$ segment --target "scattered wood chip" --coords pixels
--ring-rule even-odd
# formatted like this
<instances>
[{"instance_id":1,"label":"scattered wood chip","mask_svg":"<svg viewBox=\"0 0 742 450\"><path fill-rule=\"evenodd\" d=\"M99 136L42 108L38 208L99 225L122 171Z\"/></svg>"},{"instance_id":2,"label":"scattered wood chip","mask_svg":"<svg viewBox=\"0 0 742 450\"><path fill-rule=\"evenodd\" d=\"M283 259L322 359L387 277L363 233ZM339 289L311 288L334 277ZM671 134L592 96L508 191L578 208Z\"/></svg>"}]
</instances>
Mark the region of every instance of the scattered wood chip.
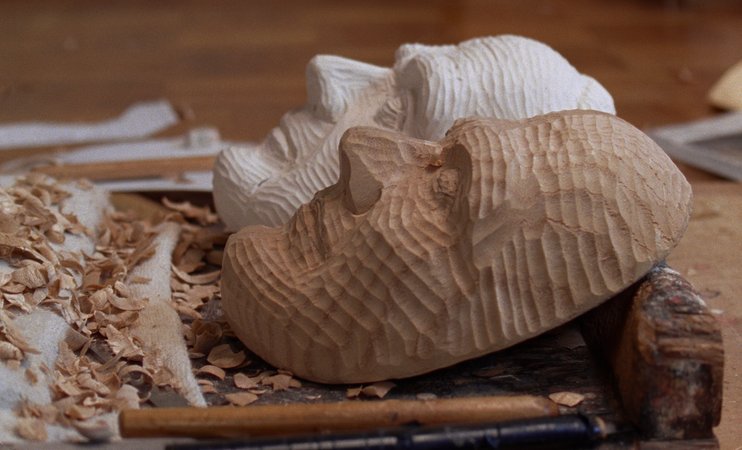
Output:
<instances>
[{"instance_id":1,"label":"scattered wood chip","mask_svg":"<svg viewBox=\"0 0 742 450\"><path fill-rule=\"evenodd\" d=\"M233 382L236 387L240 389L245 389L244 390L257 388L258 384L256 380L250 377L243 373L236 373L233 378Z\"/></svg>"},{"instance_id":2,"label":"scattered wood chip","mask_svg":"<svg viewBox=\"0 0 742 450\"><path fill-rule=\"evenodd\" d=\"M226 375L225 371L221 368L213 365L205 365L198 369L197 372L198 375L210 375L222 380L224 379Z\"/></svg>"},{"instance_id":3,"label":"scattered wood chip","mask_svg":"<svg viewBox=\"0 0 742 450\"><path fill-rule=\"evenodd\" d=\"M393 382L387 381L382 381L366 386L361 390L361 394L370 397L374 397L381 398L385 397L392 388L396 386Z\"/></svg>"},{"instance_id":4,"label":"scattered wood chip","mask_svg":"<svg viewBox=\"0 0 742 450\"><path fill-rule=\"evenodd\" d=\"M573 392L559 392L553 393L548 396L550 400L560 405L570 407L574 407L580 404L585 398L585 396L581 394Z\"/></svg>"},{"instance_id":5,"label":"scattered wood chip","mask_svg":"<svg viewBox=\"0 0 742 450\"><path fill-rule=\"evenodd\" d=\"M217 280L220 276L221 272L218 270L207 273L195 275L191 275L182 271L176 267L172 265L172 270L178 278L187 283L197 285L207 284L212 283Z\"/></svg>"},{"instance_id":6,"label":"scattered wood chip","mask_svg":"<svg viewBox=\"0 0 742 450\"><path fill-rule=\"evenodd\" d=\"M203 395L204 394L218 394L218 392L216 388L212 385L200 385L200 389Z\"/></svg>"},{"instance_id":7,"label":"scattered wood chip","mask_svg":"<svg viewBox=\"0 0 742 450\"><path fill-rule=\"evenodd\" d=\"M209 363L223 369L233 368L238 366L245 362L246 358L245 352L241 350L237 352L232 351L229 344L223 344L213 348L209 353L207 360Z\"/></svg>"},{"instance_id":8,"label":"scattered wood chip","mask_svg":"<svg viewBox=\"0 0 742 450\"><path fill-rule=\"evenodd\" d=\"M185 202L177 202L171 201L164 197L161 202L168 208L181 213L187 218L196 220L202 225L206 225L213 224L218 222L218 216L207 207L198 207L187 201Z\"/></svg>"},{"instance_id":9,"label":"scattered wood chip","mask_svg":"<svg viewBox=\"0 0 742 450\"><path fill-rule=\"evenodd\" d=\"M223 396L232 404L236 406L246 406L258 400L258 396L249 392L239 392L235 393L228 393Z\"/></svg>"},{"instance_id":10,"label":"scattered wood chip","mask_svg":"<svg viewBox=\"0 0 742 450\"><path fill-rule=\"evenodd\" d=\"M360 386L358 387L348 388L346 391L346 397L349 398L356 398L360 396L363 388L364 387Z\"/></svg>"},{"instance_id":11,"label":"scattered wood chip","mask_svg":"<svg viewBox=\"0 0 742 450\"><path fill-rule=\"evenodd\" d=\"M301 387L301 382L290 375L286 374L279 373L279 374L264 378L261 382L261 384L270 386L275 391L280 391L287 390L290 388L297 388Z\"/></svg>"},{"instance_id":12,"label":"scattered wood chip","mask_svg":"<svg viewBox=\"0 0 742 450\"><path fill-rule=\"evenodd\" d=\"M120 310L125 311L135 311L142 310L148 303L148 299L144 298L142 299L138 299L130 297L121 297L114 294L109 296L108 300L112 305Z\"/></svg>"},{"instance_id":13,"label":"scattered wood chip","mask_svg":"<svg viewBox=\"0 0 742 450\"><path fill-rule=\"evenodd\" d=\"M19 437L31 441L46 441L48 437L45 423L41 420L37 418L20 418L17 423L16 430L15 430Z\"/></svg>"},{"instance_id":14,"label":"scattered wood chip","mask_svg":"<svg viewBox=\"0 0 742 450\"><path fill-rule=\"evenodd\" d=\"M221 339L223 335L222 327L218 324L219 323L201 320L194 320L192 327L192 331L194 336L193 351L197 353L209 353Z\"/></svg>"},{"instance_id":15,"label":"scattered wood chip","mask_svg":"<svg viewBox=\"0 0 742 450\"><path fill-rule=\"evenodd\" d=\"M82 435L97 441L110 439L110 431L94 418L101 414L136 408L147 399L161 401L163 396L179 394L172 390L173 374L164 369L161 355L145 354L129 332L148 300L132 297L130 285L150 282L146 277L127 277L134 267L154 254L155 226L126 213L112 212L104 214L98 237L82 226L74 214L60 213L61 202L70 195L52 179L34 173L19 181L10 189L0 189L0 257L14 269L0 275L0 358L5 366L22 370L29 383L36 383L48 376L51 381L52 404L41 406L24 402L17 415L22 419L16 432L25 439L46 440L46 424L74 425ZM216 224L217 216L208 209L168 201L167 206L176 211L165 219L180 222L183 231L172 257L171 283L173 287L172 303L183 319L186 329L194 319L199 319L205 304L219 304L219 281L222 250L227 234ZM59 356L53 368L42 365L40 373L26 369L21 364L26 353L38 353L13 326L13 313L33 312L40 305L58 311L74 330L74 336L61 344ZM194 325L195 332L187 330L190 353L207 354L210 364L198 372L224 380L224 369L238 367L248 361L244 351L232 352L229 346L219 345L228 328L222 322ZM262 374L255 378L235 376L235 384L250 390L227 400L239 406L256 401L261 380L272 375ZM91 254L60 252L57 246L73 234L95 238L95 251ZM299 381L286 374L279 374L271 383L278 389L295 387ZM217 393L215 386L207 380L198 380L203 391Z\"/></svg>"}]
</instances>

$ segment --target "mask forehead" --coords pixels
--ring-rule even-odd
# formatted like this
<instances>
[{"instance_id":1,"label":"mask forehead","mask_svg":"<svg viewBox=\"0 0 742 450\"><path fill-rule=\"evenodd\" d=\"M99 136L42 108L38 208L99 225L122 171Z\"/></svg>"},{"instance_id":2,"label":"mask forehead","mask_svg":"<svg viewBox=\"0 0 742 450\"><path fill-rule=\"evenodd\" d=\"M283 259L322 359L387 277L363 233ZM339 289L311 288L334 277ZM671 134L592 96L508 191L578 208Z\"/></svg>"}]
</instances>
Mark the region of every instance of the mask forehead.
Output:
<instances>
[{"instance_id":1,"label":"mask forehead","mask_svg":"<svg viewBox=\"0 0 742 450\"><path fill-rule=\"evenodd\" d=\"M377 66L346 58L328 55L318 55L311 60L307 66L306 77L308 108L320 118L329 122L337 122L343 114L347 112L352 103L365 90L377 84L383 84L391 78L392 73L390 69Z\"/></svg>"},{"instance_id":2,"label":"mask forehead","mask_svg":"<svg viewBox=\"0 0 742 450\"><path fill-rule=\"evenodd\" d=\"M551 48L537 41L517 36L501 36L466 41L456 46L431 47L416 45L400 49L395 71L398 86L409 93L410 101L404 131L425 139L440 139L456 118L476 115L504 119L519 119L555 111L583 108L613 113L614 109L609 95L596 81L579 73L568 61Z\"/></svg>"}]
</instances>

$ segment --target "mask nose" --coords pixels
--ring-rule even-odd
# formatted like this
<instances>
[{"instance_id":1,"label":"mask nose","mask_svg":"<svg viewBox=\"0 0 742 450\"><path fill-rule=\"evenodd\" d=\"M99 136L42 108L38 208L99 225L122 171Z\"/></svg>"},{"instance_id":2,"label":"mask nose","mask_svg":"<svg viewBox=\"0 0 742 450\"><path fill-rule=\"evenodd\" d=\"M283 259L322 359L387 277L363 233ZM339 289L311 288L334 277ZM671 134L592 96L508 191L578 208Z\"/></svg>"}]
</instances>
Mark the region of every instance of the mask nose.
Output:
<instances>
[{"instance_id":1,"label":"mask nose","mask_svg":"<svg viewBox=\"0 0 742 450\"><path fill-rule=\"evenodd\" d=\"M399 178L405 174L410 167L427 167L437 161L441 147L436 143L411 138L401 133L366 127L353 127L344 134L340 142L340 184L344 189L345 206L355 214L360 214L368 210L378 199L384 186L395 184Z\"/></svg>"}]
</instances>

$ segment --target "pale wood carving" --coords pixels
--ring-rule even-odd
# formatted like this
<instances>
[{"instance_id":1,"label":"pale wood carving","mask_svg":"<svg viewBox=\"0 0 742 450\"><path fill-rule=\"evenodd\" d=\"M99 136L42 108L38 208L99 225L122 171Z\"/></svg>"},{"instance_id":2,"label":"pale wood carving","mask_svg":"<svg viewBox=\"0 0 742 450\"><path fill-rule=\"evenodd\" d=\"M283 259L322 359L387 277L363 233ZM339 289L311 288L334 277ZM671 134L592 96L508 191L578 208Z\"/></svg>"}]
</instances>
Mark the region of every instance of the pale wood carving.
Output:
<instances>
[{"instance_id":1,"label":"pale wood carving","mask_svg":"<svg viewBox=\"0 0 742 450\"><path fill-rule=\"evenodd\" d=\"M305 378L322 382L364 382L417 375L506 347L560 325L595 306L637 280L674 247L686 228L691 204L691 187L666 154L643 133L613 115L589 111L565 111L517 121L473 118L458 121L440 142L418 140L397 132L364 127L348 129L340 144L340 177L338 183L316 194L286 225L273 228L250 226L231 236L225 251L222 282L223 308L233 330L247 346L269 362Z\"/></svg>"},{"instance_id":2,"label":"pale wood carving","mask_svg":"<svg viewBox=\"0 0 742 450\"><path fill-rule=\"evenodd\" d=\"M517 36L500 36L469 40L455 46L404 45L398 49L394 68L384 68L334 56L319 55L309 63L306 71L308 103L301 108L287 113L261 144L247 147L233 147L222 152L215 165L213 187L216 208L223 221L231 231L254 224L277 225L287 222L300 205L310 200L314 193L334 183L338 176L337 146L343 132L352 126L371 126L400 131L420 139L439 140L456 119L469 116L497 117L503 119L519 119L549 112L580 108L615 113L611 96L597 81L580 73L553 49L537 41Z\"/></svg>"},{"instance_id":3,"label":"pale wood carving","mask_svg":"<svg viewBox=\"0 0 742 450\"><path fill-rule=\"evenodd\" d=\"M714 85L709 92L708 97L711 104L719 108L737 111L742 111L742 60L727 70L722 76Z\"/></svg>"}]
</instances>

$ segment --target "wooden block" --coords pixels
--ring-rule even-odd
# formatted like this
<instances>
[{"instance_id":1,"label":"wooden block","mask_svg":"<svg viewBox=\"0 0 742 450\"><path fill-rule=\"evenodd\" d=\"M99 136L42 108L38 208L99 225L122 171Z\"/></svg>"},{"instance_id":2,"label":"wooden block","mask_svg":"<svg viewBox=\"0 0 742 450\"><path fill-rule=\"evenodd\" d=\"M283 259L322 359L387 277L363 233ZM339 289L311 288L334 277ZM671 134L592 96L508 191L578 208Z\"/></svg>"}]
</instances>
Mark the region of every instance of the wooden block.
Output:
<instances>
[{"instance_id":1,"label":"wooden block","mask_svg":"<svg viewBox=\"0 0 742 450\"><path fill-rule=\"evenodd\" d=\"M713 437L712 427L719 424L721 413L723 366L724 360L720 326L692 286L675 271L665 266L657 266L643 280L589 313L581 321L583 333L588 344L596 353L603 356L611 366L627 418L637 426L644 437L655 439L697 439Z\"/></svg>"}]
</instances>

